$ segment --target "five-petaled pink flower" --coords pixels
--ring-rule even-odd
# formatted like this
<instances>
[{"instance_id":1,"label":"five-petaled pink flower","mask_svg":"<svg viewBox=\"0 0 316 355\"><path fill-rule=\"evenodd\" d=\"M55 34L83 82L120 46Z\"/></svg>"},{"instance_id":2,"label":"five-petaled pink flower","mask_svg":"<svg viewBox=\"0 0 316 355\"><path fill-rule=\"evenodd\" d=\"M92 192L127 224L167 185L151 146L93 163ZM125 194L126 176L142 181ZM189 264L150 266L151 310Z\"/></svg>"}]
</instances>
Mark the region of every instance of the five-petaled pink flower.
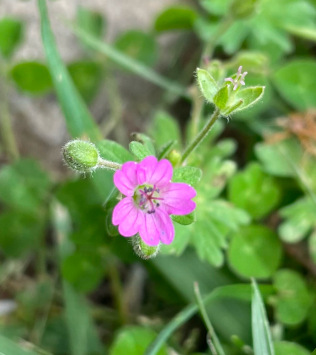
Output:
<instances>
[{"instance_id":1,"label":"five-petaled pink flower","mask_svg":"<svg viewBox=\"0 0 316 355\"><path fill-rule=\"evenodd\" d=\"M196 191L189 185L185 183L175 183L171 182L173 171L171 163L165 159L159 161L153 156L148 156L139 163L133 162L127 162L123 164L121 169L115 172L114 177L114 184L122 194L126 196L114 207L112 218L112 223L118 226L119 233L123 236L128 237L132 236L138 233L144 242L150 246L155 246L160 243L170 244L174 237L174 227L170 215L185 215L191 212L195 209L196 205L191 199L196 195Z\"/></svg>"}]
</instances>

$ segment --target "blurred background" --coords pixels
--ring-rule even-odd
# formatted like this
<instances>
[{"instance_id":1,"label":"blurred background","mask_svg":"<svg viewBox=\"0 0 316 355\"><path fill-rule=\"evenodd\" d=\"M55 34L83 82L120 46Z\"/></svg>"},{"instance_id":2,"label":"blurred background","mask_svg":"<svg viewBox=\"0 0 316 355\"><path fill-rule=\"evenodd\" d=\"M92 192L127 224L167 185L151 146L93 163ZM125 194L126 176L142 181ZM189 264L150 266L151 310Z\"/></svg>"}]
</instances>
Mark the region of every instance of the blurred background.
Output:
<instances>
[{"instance_id":1,"label":"blurred background","mask_svg":"<svg viewBox=\"0 0 316 355\"><path fill-rule=\"evenodd\" d=\"M130 0L126 1L0 0L0 355L123 355L185 354L250 355L308 355L316 348L316 171L315 167L316 145L316 0L162 0L158 1ZM168 158L175 166L174 179L192 184L197 189L197 211L185 219L175 219L176 239L170 246L162 246L158 257L144 261L134 252L132 243L120 236L111 222L113 208L119 199L113 184L113 172L102 170L81 175L65 165L61 151L65 143L76 137L96 143L102 157L120 163L140 159L149 154ZM263 99L248 109L227 117L220 118L207 138L183 166L179 167L179 155L211 116L214 106L204 98L197 84L196 68L207 69L219 86L240 67L248 73L245 81L248 86L266 86ZM259 297L251 284L251 279L257 280L267 313L263 312ZM269 323L258 339L255 324L264 324L266 315ZM209 295L205 313L199 295ZM214 327L222 345L214 349ZM269 352L257 345L259 340L269 347ZM147 348L158 336L157 347Z\"/></svg>"}]
</instances>

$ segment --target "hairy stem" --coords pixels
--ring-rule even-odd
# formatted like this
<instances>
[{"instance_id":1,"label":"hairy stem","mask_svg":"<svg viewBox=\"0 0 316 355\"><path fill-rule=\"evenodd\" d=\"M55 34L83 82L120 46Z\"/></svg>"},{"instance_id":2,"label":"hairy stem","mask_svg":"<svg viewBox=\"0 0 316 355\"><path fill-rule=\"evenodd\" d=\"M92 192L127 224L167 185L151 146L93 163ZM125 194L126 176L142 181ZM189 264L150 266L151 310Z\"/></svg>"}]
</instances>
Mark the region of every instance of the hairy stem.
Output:
<instances>
[{"instance_id":1,"label":"hairy stem","mask_svg":"<svg viewBox=\"0 0 316 355\"><path fill-rule=\"evenodd\" d=\"M183 153L181 160L181 164L182 162L183 164L188 157L197 147L203 140L205 138L212 128L217 119L219 118L220 114L220 109L216 108L208 122L207 122L203 128L195 138L187 147Z\"/></svg>"}]
</instances>

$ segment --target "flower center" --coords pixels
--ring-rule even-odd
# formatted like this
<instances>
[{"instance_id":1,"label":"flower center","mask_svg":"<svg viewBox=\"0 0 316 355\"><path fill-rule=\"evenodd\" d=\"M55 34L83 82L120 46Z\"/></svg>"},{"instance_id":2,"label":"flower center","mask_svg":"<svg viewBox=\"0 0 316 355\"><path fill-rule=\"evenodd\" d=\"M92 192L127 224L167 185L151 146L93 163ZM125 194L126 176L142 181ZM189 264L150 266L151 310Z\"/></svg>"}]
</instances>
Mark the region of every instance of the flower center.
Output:
<instances>
[{"instance_id":1,"label":"flower center","mask_svg":"<svg viewBox=\"0 0 316 355\"><path fill-rule=\"evenodd\" d=\"M134 200L140 209L149 214L155 213L156 207L157 209L160 205L160 201L164 199L160 197L160 190L154 186L148 185L142 185L137 187L134 194Z\"/></svg>"}]
</instances>

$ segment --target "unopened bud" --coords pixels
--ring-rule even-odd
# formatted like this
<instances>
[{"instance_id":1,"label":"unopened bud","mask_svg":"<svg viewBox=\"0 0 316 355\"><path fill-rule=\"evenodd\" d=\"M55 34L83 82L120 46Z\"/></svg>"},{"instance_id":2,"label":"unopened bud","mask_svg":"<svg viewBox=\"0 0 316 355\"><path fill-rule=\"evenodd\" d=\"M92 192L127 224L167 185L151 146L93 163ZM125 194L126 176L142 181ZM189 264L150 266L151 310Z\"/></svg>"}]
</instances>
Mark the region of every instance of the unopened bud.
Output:
<instances>
[{"instance_id":1,"label":"unopened bud","mask_svg":"<svg viewBox=\"0 0 316 355\"><path fill-rule=\"evenodd\" d=\"M160 249L160 245L154 246L149 246L143 242L143 241L138 234L133 237L132 238L132 243L134 251L137 255L143 259L147 260L156 257Z\"/></svg>"},{"instance_id":2,"label":"unopened bud","mask_svg":"<svg viewBox=\"0 0 316 355\"><path fill-rule=\"evenodd\" d=\"M80 140L74 140L69 142L64 146L62 151L64 159L68 166L73 169L81 173L87 173L92 171L98 166L99 156L99 152L94 144L86 141Z\"/></svg>"},{"instance_id":3,"label":"unopened bud","mask_svg":"<svg viewBox=\"0 0 316 355\"><path fill-rule=\"evenodd\" d=\"M181 155L177 150L173 149L168 155L167 157L168 159L174 167L178 165L181 160Z\"/></svg>"}]
</instances>

